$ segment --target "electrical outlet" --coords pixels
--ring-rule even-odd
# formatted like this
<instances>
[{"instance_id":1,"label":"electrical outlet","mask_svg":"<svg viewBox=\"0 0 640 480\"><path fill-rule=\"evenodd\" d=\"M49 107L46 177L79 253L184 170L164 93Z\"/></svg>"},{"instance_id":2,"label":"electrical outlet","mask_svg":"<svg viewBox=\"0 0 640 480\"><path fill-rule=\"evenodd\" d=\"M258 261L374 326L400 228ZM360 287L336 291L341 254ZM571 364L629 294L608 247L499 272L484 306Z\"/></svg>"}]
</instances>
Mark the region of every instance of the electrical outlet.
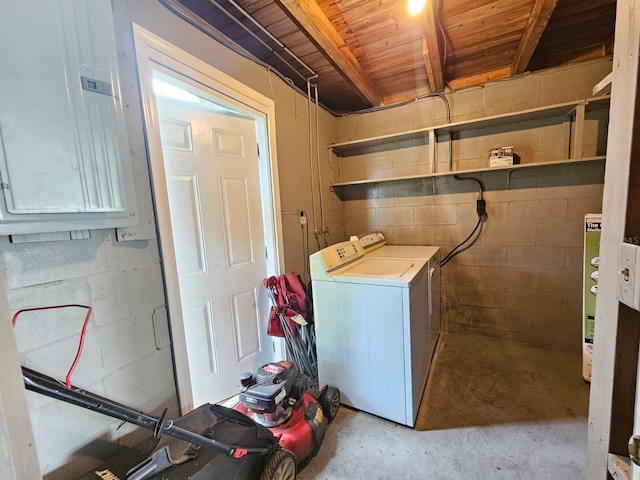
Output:
<instances>
[{"instance_id":1,"label":"electrical outlet","mask_svg":"<svg viewBox=\"0 0 640 480\"><path fill-rule=\"evenodd\" d=\"M622 243L619 248L618 275L617 284L618 282L617 297L620 302L636 310L640 310L640 270L639 266L640 258L640 247L626 243Z\"/></svg>"}]
</instances>

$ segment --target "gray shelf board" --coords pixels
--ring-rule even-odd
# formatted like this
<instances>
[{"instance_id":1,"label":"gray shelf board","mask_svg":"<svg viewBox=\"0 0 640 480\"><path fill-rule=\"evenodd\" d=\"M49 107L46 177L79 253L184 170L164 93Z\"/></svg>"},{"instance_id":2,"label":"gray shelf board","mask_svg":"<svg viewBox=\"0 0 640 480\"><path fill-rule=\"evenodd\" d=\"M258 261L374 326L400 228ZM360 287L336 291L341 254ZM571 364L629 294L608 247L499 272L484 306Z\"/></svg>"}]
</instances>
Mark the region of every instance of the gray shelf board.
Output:
<instances>
[{"instance_id":1,"label":"gray shelf board","mask_svg":"<svg viewBox=\"0 0 640 480\"><path fill-rule=\"evenodd\" d=\"M354 151L362 150L367 148L390 144L397 144L402 142L420 139L428 139L429 133L434 127L426 127L406 132L389 134L365 139L333 144L329 147L337 154L347 154Z\"/></svg>"},{"instance_id":2,"label":"gray shelf board","mask_svg":"<svg viewBox=\"0 0 640 480\"><path fill-rule=\"evenodd\" d=\"M457 175L474 174L486 172L490 172L528 168L562 165L565 164L589 162L594 161L601 161L605 160L605 156L596 156L594 157L584 157L580 159L567 159L556 161L529 163L496 167L489 167L477 169L472 169L442 172L438 172L427 174L394 177L375 179L359 180L359 181L335 183L331 185L332 188L337 189L353 186L417 179L423 178L440 177Z\"/></svg>"},{"instance_id":3,"label":"gray shelf board","mask_svg":"<svg viewBox=\"0 0 640 480\"><path fill-rule=\"evenodd\" d=\"M608 95L561 103L551 105L468 120L443 124L402 132L332 144L328 146L339 156L355 151L386 144L399 143L408 140L427 138L430 131L440 132L444 133L500 126L506 124L568 116L581 104L593 104L605 106L609 99Z\"/></svg>"}]
</instances>

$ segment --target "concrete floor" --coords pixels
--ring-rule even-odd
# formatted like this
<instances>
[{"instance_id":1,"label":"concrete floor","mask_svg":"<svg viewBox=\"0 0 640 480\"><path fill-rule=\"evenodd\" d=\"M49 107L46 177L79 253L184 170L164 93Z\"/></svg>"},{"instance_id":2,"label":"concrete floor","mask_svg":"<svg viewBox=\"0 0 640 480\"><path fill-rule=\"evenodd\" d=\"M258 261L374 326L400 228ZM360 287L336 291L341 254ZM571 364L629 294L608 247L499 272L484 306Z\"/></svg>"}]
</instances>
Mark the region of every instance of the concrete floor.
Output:
<instances>
[{"instance_id":1,"label":"concrete floor","mask_svg":"<svg viewBox=\"0 0 640 480\"><path fill-rule=\"evenodd\" d=\"M365 413L342 407L328 430L320 452L298 475L298 480L399 479L483 479L535 479L556 480L581 479L585 478L587 422L589 386L581 378L581 355L510 343L495 339L444 333L440 338L415 430Z\"/></svg>"}]
</instances>

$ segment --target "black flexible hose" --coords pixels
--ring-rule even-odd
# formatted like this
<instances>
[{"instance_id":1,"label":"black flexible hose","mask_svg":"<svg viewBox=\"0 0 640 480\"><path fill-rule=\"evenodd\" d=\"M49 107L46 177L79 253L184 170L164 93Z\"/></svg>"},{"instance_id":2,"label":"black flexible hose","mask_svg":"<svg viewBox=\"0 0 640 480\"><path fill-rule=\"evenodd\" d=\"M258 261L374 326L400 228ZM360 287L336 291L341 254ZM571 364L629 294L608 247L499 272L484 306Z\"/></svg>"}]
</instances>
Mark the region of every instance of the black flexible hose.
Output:
<instances>
[{"instance_id":1,"label":"black flexible hose","mask_svg":"<svg viewBox=\"0 0 640 480\"><path fill-rule=\"evenodd\" d=\"M464 180L472 181L476 182L478 186L479 190L479 198L483 198L483 193L485 189L483 182L479 179L474 177L461 177L458 175L453 175L453 178L459 181L466 181Z\"/></svg>"},{"instance_id":2,"label":"black flexible hose","mask_svg":"<svg viewBox=\"0 0 640 480\"><path fill-rule=\"evenodd\" d=\"M449 260L471 247L478 239L482 231L482 224L486 219L485 202L483 197L484 185L481 180L474 177L461 177L457 175L453 175L453 178L460 181L467 180L476 182L479 190L478 204L481 205L482 210L478 210L478 220L472 232L461 242L452 249L440 262L440 266L443 267ZM471 240L472 242L466 245L465 244ZM475 238L471 238L477 233Z\"/></svg>"},{"instance_id":3,"label":"black flexible hose","mask_svg":"<svg viewBox=\"0 0 640 480\"><path fill-rule=\"evenodd\" d=\"M479 217L477 222L472 232L461 242L452 249L440 262L440 266L443 267L450 260L455 256L469 248L476 242L482 230L482 217ZM465 243L469 241L472 237L479 229L478 234L471 243L461 250L460 249Z\"/></svg>"}]
</instances>

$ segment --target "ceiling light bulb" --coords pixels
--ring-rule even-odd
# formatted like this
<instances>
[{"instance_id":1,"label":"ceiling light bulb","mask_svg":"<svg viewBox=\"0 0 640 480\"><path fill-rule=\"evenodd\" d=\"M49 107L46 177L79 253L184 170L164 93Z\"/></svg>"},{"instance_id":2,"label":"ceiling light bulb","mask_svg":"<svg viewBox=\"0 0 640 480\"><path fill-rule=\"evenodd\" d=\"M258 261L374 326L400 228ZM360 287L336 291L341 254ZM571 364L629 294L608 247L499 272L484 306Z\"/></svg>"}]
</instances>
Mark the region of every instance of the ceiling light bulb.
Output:
<instances>
[{"instance_id":1,"label":"ceiling light bulb","mask_svg":"<svg viewBox=\"0 0 640 480\"><path fill-rule=\"evenodd\" d=\"M425 6L426 0L408 0L408 10L411 15L416 15L420 13L424 8Z\"/></svg>"}]
</instances>

